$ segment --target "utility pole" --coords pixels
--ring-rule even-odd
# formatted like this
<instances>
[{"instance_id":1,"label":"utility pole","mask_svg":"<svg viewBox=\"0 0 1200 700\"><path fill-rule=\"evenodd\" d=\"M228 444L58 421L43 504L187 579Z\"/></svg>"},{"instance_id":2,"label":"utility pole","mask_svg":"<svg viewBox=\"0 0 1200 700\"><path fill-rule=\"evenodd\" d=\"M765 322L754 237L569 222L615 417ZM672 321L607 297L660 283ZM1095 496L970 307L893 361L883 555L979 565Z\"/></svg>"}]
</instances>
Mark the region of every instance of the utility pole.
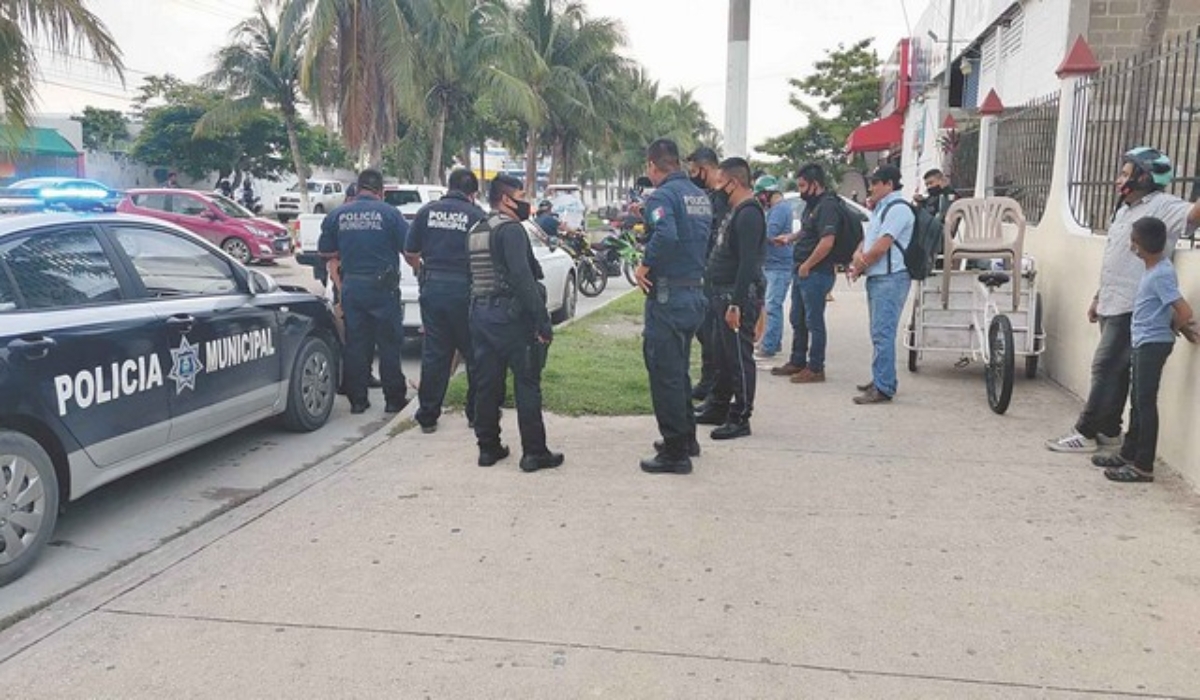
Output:
<instances>
[{"instance_id":1,"label":"utility pole","mask_svg":"<svg viewBox=\"0 0 1200 700\"><path fill-rule=\"evenodd\" d=\"M724 140L726 156L748 156L747 138L748 121L749 52L750 14L751 0L729 0L728 48Z\"/></svg>"},{"instance_id":2,"label":"utility pole","mask_svg":"<svg viewBox=\"0 0 1200 700\"><path fill-rule=\"evenodd\" d=\"M954 40L956 0L949 0L949 10L948 29L946 39L946 57L941 99L940 103L939 125L943 123L950 112L950 102L952 75L952 67L954 56Z\"/></svg>"}]
</instances>

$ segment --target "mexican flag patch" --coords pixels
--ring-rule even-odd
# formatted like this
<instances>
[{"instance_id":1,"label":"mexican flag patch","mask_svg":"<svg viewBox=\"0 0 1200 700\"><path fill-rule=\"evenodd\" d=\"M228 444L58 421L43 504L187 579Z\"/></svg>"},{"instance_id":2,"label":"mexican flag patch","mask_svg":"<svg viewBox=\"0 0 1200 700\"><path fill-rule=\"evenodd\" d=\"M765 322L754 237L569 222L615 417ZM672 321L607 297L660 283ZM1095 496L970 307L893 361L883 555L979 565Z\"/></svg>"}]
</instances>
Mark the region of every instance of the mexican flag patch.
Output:
<instances>
[{"instance_id":1,"label":"mexican flag patch","mask_svg":"<svg viewBox=\"0 0 1200 700\"><path fill-rule=\"evenodd\" d=\"M660 206L651 211L649 215L650 223L655 224L664 218L666 214L665 208Z\"/></svg>"}]
</instances>

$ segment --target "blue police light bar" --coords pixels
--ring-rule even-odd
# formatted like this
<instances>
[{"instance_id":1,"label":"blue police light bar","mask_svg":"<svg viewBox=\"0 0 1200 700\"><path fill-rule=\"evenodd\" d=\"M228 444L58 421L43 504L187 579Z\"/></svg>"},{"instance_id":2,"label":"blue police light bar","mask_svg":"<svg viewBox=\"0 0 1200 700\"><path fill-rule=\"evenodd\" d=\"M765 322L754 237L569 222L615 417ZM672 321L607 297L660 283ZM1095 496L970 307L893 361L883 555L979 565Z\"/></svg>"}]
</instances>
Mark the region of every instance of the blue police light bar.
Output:
<instances>
[{"instance_id":1,"label":"blue police light bar","mask_svg":"<svg viewBox=\"0 0 1200 700\"><path fill-rule=\"evenodd\" d=\"M102 200L110 197L110 192L106 190L97 188L45 188L40 191L39 195L44 201L59 200Z\"/></svg>"}]
</instances>

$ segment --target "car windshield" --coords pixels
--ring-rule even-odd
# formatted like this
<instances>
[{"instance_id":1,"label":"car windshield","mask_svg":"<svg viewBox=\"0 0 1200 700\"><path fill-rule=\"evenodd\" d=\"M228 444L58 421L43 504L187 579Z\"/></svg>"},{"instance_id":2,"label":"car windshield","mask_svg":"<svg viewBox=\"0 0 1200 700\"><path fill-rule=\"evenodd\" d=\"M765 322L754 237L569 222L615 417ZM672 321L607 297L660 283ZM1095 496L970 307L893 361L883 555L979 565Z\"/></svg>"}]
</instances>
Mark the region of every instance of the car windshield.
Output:
<instances>
[{"instance_id":1,"label":"car windshield","mask_svg":"<svg viewBox=\"0 0 1200 700\"><path fill-rule=\"evenodd\" d=\"M34 178L18 181L9 186L13 189L40 189L47 186L55 185L59 182L48 178Z\"/></svg>"},{"instance_id":2,"label":"car windshield","mask_svg":"<svg viewBox=\"0 0 1200 700\"><path fill-rule=\"evenodd\" d=\"M320 183L312 181L307 181L307 190L311 193L320 193L322 189L322 185ZM300 192L300 183L297 182L289 188L288 192Z\"/></svg>"},{"instance_id":3,"label":"car windshield","mask_svg":"<svg viewBox=\"0 0 1200 700\"><path fill-rule=\"evenodd\" d=\"M214 204L225 214L233 218L242 219L247 219L254 218L254 214L235 202L221 195L212 195L211 198Z\"/></svg>"}]
</instances>

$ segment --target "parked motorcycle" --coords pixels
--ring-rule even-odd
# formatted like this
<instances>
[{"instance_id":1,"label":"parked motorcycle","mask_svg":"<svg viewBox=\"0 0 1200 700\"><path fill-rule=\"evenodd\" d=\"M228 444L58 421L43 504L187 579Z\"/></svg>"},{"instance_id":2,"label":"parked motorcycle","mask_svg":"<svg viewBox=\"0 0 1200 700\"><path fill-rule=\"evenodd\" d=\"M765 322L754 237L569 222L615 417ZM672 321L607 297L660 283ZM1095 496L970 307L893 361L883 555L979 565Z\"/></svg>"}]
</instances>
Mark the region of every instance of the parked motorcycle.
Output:
<instances>
[{"instance_id":1,"label":"parked motorcycle","mask_svg":"<svg viewBox=\"0 0 1200 700\"><path fill-rule=\"evenodd\" d=\"M642 262L644 242L640 239L644 230L644 226L641 222L618 227L595 246L604 269L610 275L623 274L632 286L636 286L635 270Z\"/></svg>"},{"instance_id":2,"label":"parked motorcycle","mask_svg":"<svg viewBox=\"0 0 1200 700\"><path fill-rule=\"evenodd\" d=\"M609 275L592 246L588 244L582 233L567 233L560 239L561 247L574 259L576 268L578 288L579 292L588 297L595 297L600 295L606 287Z\"/></svg>"}]
</instances>

